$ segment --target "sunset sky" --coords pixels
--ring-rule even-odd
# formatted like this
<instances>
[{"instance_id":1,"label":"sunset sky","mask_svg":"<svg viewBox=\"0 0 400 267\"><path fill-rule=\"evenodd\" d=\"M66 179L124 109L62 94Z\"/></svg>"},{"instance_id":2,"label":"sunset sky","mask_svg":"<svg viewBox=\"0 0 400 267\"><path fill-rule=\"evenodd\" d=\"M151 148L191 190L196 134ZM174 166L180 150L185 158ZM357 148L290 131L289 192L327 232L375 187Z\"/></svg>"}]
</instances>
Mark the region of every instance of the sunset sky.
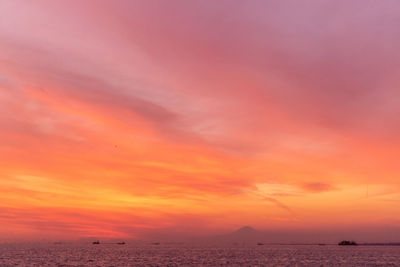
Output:
<instances>
[{"instance_id":1,"label":"sunset sky","mask_svg":"<svg viewBox=\"0 0 400 267\"><path fill-rule=\"evenodd\" d=\"M400 2L395 0L375 1L296 0L224 1L156 1L0 0L0 241L29 238L129 237L142 238L153 232L205 235L232 231L244 225L250 225L257 229L299 231L314 229L329 231L363 229L375 237L384 229L395 229L387 236L400 242Z\"/></svg>"}]
</instances>

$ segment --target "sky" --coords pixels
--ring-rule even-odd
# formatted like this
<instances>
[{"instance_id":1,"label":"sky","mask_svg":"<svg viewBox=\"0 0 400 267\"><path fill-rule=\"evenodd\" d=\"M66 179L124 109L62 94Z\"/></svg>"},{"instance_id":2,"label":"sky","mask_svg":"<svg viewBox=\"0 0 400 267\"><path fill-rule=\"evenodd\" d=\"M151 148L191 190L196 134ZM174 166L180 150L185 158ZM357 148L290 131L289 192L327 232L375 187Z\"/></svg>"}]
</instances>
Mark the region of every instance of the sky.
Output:
<instances>
[{"instance_id":1,"label":"sky","mask_svg":"<svg viewBox=\"0 0 400 267\"><path fill-rule=\"evenodd\" d=\"M55 238L104 237L144 238L151 233L190 235L206 235L232 231L244 225L267 231L288 231L300 233L316 229L321 233L363 231L357 239L374 240L385 230L384 241L400 241L400 153L400 67L399 2L394 0L379 1L363 0L336 1L332 0L204 1L52 0L0 0L0 240Z\"/></svg>"}]
</instances>

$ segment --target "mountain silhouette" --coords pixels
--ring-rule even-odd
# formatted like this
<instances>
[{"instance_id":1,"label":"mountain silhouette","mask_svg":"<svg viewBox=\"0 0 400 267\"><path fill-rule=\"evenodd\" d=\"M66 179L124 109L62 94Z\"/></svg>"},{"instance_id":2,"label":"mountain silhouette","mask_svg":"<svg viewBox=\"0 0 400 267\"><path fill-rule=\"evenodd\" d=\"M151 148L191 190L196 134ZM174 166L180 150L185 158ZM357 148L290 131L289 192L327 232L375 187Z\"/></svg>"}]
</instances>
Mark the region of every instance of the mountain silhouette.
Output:
<instances>
[{"instance_id":1,"label":"mountain silhouette","mask_svg":"<svg viewBox=\"0 0 400 267\"><path fill-rule=\"evenodd\" d=\"M258 231L253 228L254 227L248 226L244 226L240 228L234 232L232 233L241 234L252 234L257 232Z\"/></svg>"},{"instance_id":2,"label":"mountain silhouette","mask_svg":"<svg viewBox=\"0 0 400 267\"><path fill-rule=\"evenodd\" d=\"M223 242L229 243L246 244L254 244L254 245L260 242L266 242L267 238L266 234L262 232L257 230L250 226L243 226L235 231L224 235L219 236L219 240Z\"/></svg>"}]
</instances>

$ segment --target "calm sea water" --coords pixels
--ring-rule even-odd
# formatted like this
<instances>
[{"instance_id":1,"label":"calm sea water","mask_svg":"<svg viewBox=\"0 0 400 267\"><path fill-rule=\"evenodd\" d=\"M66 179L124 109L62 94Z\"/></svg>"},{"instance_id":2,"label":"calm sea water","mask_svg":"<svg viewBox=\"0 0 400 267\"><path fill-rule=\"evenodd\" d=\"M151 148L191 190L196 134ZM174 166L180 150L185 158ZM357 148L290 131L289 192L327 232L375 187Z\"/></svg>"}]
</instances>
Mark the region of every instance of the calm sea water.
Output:
<instances>
[{"instance_id":1,"label":"calm sea water","mask_svg":"<svg viewBox=\"0 0 400 267\"><path fill-rule=\"evenodd\" d=\"M167 245L137 245L132 244L118 245L67 244L5 244L0 246L0 266L400 266L400 247L367 246L349 247L341 247L334 245L319 246L297 245L293 246L285 245L270 246L272 245L239 247Z\"/></svg>"}]
</instances>

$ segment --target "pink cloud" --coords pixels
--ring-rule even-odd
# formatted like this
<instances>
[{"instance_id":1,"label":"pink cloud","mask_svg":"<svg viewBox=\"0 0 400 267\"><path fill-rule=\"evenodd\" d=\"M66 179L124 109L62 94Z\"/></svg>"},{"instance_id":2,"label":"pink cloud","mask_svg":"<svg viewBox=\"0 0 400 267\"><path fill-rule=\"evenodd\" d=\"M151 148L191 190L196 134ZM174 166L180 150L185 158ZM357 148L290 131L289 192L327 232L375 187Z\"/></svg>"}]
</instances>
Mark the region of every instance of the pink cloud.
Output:
<instances>
[{"instance_id":1,"label":"pink cloud","mask_svg":"<svg viewBox=\"0 0 400 267\"><path fill-rule=\"evenodd\" d=\"M8 195L1 200L11 204L13 197L28 195L38 201L45 199L51 192L24 191L21 184L9 185L18 175L34 175L63 186L81 189L93 183L98 190L111 189L130 201L138 198L152 200L156 212L169 208L167 229L174 229L182 217L188 224L202 217L200 228L217 217L221 227L225 224L231 225L245 219L267 223L278 213L263 217L254 210L261 209L266 201L275 205L286 217L290 208L276 198L253 199L257 186L276 178L282 184L298 185L304 192L315 193L336 191L336 184L363 185L368 182L392 184L397 189L399 168L397 162L400 104L398 74L400 38L398 34L400 2L391 0L380 2L355 0L343 2L310 0L303 4L296 0L236 2L124 1L60 1L40 0L34 2L17 0L0 3L0 159L5 167L1 169L0 192ZM109 221L104 214L96 214L91 217L55 209L58 217L51 217L52 210L31 210L23 200L10 208L3 207L2 220L47 231L74 230L87 233L92 227L116 233L119 224L123 232L136 231L135 224L158 225L153 220L130 216L121 210L115 216L121 218ZM308 196L281 191L273 197L302 198ZM216 204L219 212L240 210L229 218L215 216ZM237 202L247 203L246 210L238 208ZM130 219L136 223L123 223L124 219ZM85 229L75 229L80 222ZM174 203L165 206L161 200ZM365 209L371 204L361 203Z\"/></svg>"}]
</instances>

